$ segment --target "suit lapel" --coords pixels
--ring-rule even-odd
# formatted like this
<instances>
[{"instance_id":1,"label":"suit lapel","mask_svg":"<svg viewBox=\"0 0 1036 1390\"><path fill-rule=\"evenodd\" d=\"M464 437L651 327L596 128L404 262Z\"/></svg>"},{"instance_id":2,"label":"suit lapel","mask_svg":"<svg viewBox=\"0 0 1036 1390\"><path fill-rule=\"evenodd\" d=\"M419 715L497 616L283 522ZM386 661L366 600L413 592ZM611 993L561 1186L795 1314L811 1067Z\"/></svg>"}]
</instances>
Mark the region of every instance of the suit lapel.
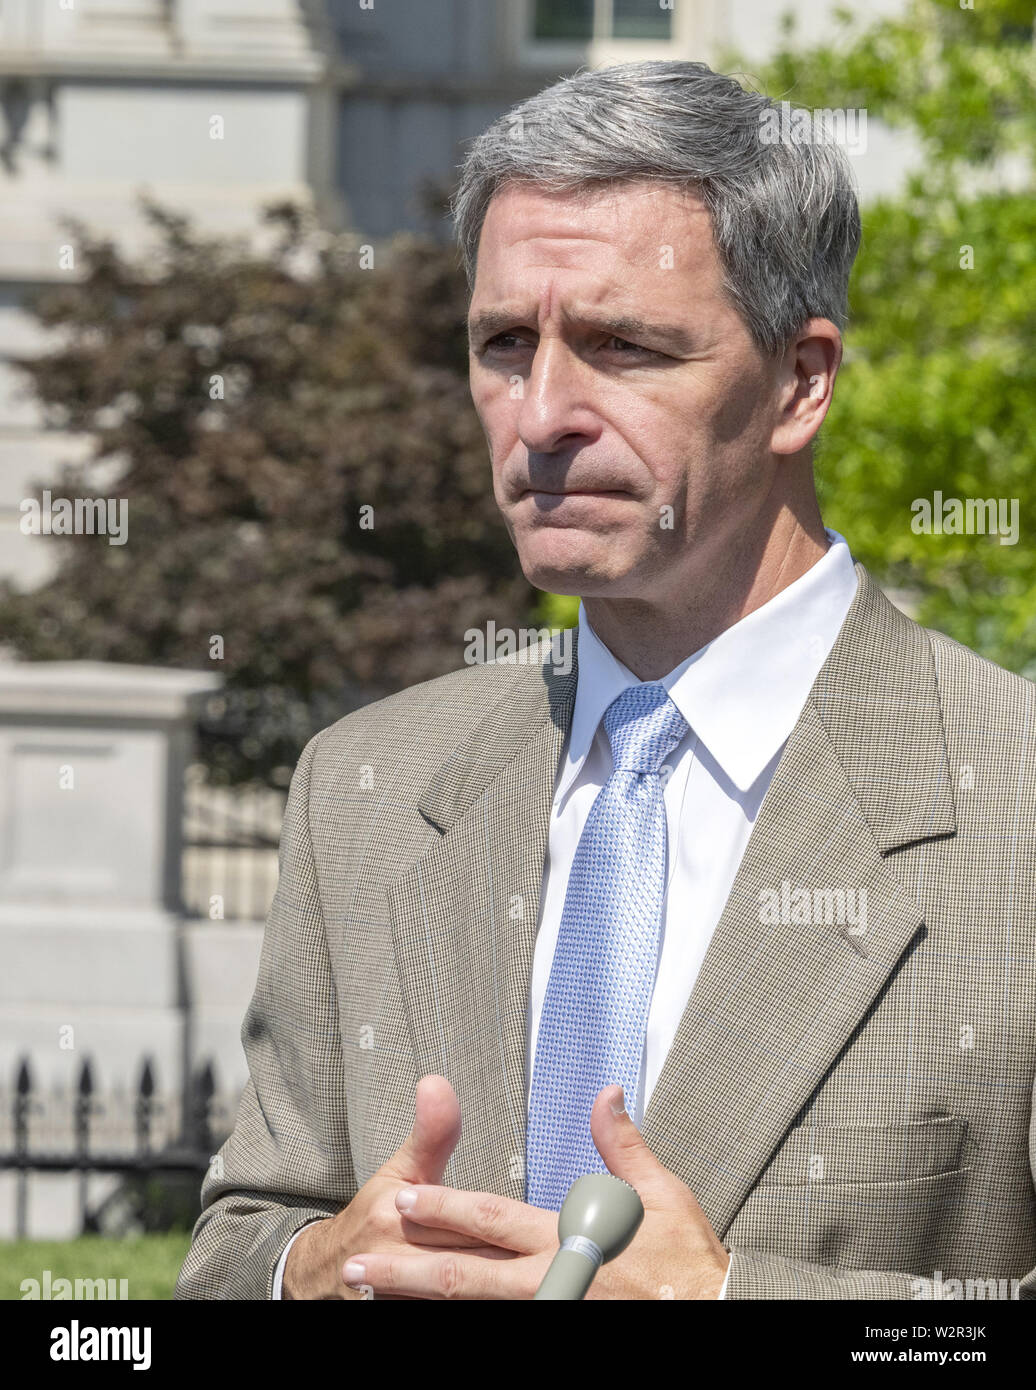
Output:
<instances>
[{"instance_id":1,"label":"suit lapel","mask_svg":"<svg viewBox=\"0 0 1036 1390\"><path fill-rule=\"evenodd\" d=\"M642 1133L657 1157L691 1187L716 1230L722 1235L784 1134L837 1057L921 925L921 913L884 862L815 710L808 705L779 765L646 1112ZM813 912L814 890L847 890L865 930L824 921L825 911Z\"/></svg>"},{"instance_id":2,"label":"suit lapel","mask_svg":"<svg viewBox=\"0 0 1036 1390\"><path fill-rule=\"evenodd\" d=\"M893 608L860 565L859 588L844 626L786 745L644 1118L643 1133L653 1152L691 1187L717 1232L723 1234L784 1135L840 1054L923 923L923 915L884 855L900 845L955 831L955 821L932 658L924 632ZM849 890L866 929L827 918L825 893ZM784 907L794 890L807 891L812 926ZM774 894L791 920L773 922Z\"/></svg>"},{"instance_id":3,"label":"suit lapel","mask_svg":"<svg viewBox=\"0 0 1036 1390\"><path fill-rule=\"evenodd\" d=\"M394 945L406 1012L414 1043L419 1075L437 1072L451 1080L461 1105L462 1136L445 1181L463 1189L499 1192L523 1200L526 1108L526 1012L556 770L571 719L577 667L558 675L551 665L500 667L507 692L473 736L439 773L420 802L421 812L444 832L441 841L389 891Z\"/></svg>"},{"instance_id":4,"label":"suit lapel","mask_svg":"<svg viewBox=\"0 0 1036 1390\"><path fill-rule=\"evenodd\" d=\"M859 588L848 617L785 748L644 1118L643 1135L659 1158L691 1186L717 1231L725 1232L755 1180L923 925L918 906L895 877L884 855L899 845L955 830L932 659L924 632L896 611L859 565ZM563 677L549 665L500 668L504 693L486 720L438 773L419 806L443 833L441 841L388 892L399 976L419 1074L436 1072L449 1077L461 1101L463 1134L445 1181L458 1187L524 1197L526 1017L553 788L574 701L577 667ZM786 897L796 890L851 891L866 911L865 929L764 921L762 894Z\"/></svg>"}]
</instances>

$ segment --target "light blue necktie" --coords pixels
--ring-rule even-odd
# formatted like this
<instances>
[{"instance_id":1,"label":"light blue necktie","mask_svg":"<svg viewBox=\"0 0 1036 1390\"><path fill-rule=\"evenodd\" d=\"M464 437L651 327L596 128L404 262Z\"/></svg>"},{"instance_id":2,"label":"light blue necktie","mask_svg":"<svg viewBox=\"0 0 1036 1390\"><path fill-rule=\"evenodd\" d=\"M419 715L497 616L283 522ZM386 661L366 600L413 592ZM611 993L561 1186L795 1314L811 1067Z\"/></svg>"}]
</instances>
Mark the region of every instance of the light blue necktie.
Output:
<instances>
[{"instance_id":1,"label":"light blue necktie","mask_svg":"<svg viewBox=\"0 0 1036 1390\"><path fill-rule=\"evenodd\" d=\"M589 1121L592 1104L604 1085L622 1083L629 1112L635 1109L651 994L656 976L663 899L667 873L668 839L660 766L689 728L660 682L629 687L606 710L603 721L612 749L614 770L595 800L576 848L537 1038L527 1130L526 1202L544 1209L559 1210L571 1184L582 1174L607 1171L592 1140Z\"/></svg>"}]
</instances>

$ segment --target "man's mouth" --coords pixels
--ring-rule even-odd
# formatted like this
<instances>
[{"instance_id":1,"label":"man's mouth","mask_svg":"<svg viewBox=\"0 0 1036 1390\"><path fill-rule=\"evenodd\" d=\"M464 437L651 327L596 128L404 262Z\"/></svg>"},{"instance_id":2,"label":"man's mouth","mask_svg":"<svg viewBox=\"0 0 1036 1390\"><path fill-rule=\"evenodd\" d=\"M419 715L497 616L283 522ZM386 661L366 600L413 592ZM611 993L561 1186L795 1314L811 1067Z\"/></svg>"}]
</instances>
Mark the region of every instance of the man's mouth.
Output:
<instances>
[{"instance_id":1,"label":"man's mouth","mask_svg":"<svg viewBox=\"0 0 1036 1390\"><path fill-rule=\"evenodd\" d=\"M574 489L558 490L535 488L527 488L520 494L521 498L527 495L546 497L582 497L625 498L631 495L623 490L599 489Z\"/></svg>"}]
</instances>

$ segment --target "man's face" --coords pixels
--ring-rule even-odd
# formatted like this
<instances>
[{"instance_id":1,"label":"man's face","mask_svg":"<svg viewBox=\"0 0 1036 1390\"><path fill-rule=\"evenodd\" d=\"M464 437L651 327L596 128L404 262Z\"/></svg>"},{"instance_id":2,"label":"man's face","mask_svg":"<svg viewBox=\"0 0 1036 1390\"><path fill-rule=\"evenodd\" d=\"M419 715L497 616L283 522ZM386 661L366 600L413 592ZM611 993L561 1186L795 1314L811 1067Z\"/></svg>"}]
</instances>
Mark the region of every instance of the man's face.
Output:
<instances>
[{"instance_id":1,"label":"man's face","mask_svg":"<svg viewBox=\"0 0 1036 1390\"><path fill-rule=\"evenodd\" d=\"M506 187L492 200L483 227L469 318L471 395L489 442L495 494L528 580L538 588L579 595L657 600L693 584L772 510L775 461L769 447L775 420L777 365L761 353L722 288L722 274L706 209L692 194L656 183L612 185L579 195L551 193L526 186Z\"/></svg>"}]
</instances>

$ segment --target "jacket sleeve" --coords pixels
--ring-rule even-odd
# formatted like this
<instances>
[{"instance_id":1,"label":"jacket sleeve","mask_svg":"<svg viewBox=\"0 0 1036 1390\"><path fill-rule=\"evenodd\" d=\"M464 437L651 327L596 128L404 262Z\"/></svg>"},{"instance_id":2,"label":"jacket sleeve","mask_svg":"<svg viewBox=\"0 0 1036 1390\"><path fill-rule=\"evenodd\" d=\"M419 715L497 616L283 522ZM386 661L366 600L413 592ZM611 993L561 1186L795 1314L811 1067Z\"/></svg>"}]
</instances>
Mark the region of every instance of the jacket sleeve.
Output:
<instances>
[{"instance_id":1,"label":"jacket sleeve","mask_svg":"<svg viewBox=\"0 0 1036 1390\"><path fill-rule=\"evenodd\" d=\"M202 1210L173 1297L177 1299L270 1299L277 1260L293 1234L309 1221L334 1215L355 1196L356 1186L348 1133L344 1068L337 1002L322 913L309 826L309 792L311 768L321 734L306 746L293 777L281 833L278 886L266 925L255 992L245 1016L241 1035L249 1072L233 1131L210 1166L201 1191Z\"/></svg>"}]
</instances>

